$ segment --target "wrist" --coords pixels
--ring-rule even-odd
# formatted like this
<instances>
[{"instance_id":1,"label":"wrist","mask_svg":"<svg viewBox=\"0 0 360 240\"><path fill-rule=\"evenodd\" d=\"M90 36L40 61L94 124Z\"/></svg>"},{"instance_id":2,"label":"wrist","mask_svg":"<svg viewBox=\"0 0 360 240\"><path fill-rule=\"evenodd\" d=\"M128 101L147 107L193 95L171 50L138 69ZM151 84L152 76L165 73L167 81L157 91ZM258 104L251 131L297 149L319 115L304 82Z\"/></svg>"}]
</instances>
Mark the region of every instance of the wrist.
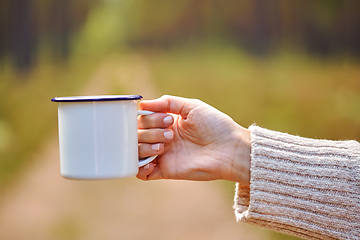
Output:
<instances>
[{"instance_id":1,"label":"wrist","mask_svg":"<svg viewBox=\"0 0 360 240\"><path fill-rule=\"evenodd\" d=\"M250 185L250 168L251 156L250 158L251 150L251 141L250 130L243 128L239 124L237 130L233 134L233 141L234 147L231 165L230 171L228 175L226 180L237 182L241 185L245 187Z\"/></svg>"}]
</instances>

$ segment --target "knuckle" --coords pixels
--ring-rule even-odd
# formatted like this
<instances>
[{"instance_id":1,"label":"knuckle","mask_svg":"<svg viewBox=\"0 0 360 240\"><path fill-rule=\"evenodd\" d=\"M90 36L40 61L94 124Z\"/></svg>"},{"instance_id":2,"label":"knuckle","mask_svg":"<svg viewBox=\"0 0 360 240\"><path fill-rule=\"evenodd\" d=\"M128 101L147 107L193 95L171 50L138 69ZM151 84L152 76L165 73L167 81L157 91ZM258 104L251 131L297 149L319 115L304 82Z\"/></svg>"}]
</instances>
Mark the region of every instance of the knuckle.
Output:
<instances>
[{"instance_id":1,"label":"knuckle","mask_svg":"<svg viewBox=\"0 0 360 240\"><path fill-rule=\"evenodd\" d=\"M150 140L152 143L157 142L161 139L161 132L163 132L159 129L152 129L150 132Z\"/></svg>"},{"instance_id":2,"label":"knuckle","mask_svg":"<svg viewBox=\"0 0 360 240\"><path fill-rule=\"evenodd\" d=\"M145 116L140 116L138 120L138 124L139 128L153 128L158 127L161 116L161 115L158 114L157 113L153 114Z\"/></svg>"},{"instance_id":3,"label":"knuckle","mask_svg":"<svg viewBox=\"0 0 360 240\"><path fill-rule=\"evenodd\" d=\"M159 98L163 99L166 99L170 97L170 95L164 94L166 95L163 95Z\"/></svg>"},{"instance_id":4,"label":"knuckle","mask_svg":"<svg viewBox=\"0 0 360 240\"><path fill-rule=\"evenodd\" d=\"M149 141L151 142L155 141L156 137L156 130L155 129L151 129L149 132Z\"/></svg>"},{"instance_id":5,"label":"knuckle","mask_svg":"<svg viewBox=\"0 0 360 240\"><path fill-rule=\"evenodd\" d=\"M156 114L153 114L153 116L149 115L148 117L149 117L148 121L148 125L150 128L154 128L157 127L156 120Z\"/></svg>"}]
</instances>

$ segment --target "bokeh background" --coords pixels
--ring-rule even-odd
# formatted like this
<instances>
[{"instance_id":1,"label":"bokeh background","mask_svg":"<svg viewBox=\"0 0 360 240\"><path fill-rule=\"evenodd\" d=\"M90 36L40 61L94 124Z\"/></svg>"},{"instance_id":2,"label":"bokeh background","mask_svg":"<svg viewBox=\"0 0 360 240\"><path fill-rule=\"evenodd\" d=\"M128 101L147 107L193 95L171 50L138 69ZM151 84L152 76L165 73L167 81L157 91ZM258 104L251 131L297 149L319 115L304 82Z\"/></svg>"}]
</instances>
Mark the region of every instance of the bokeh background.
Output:
<instances>
[{"instance_id":1,"label":"bokeh background","mask_svg":"<svg viewBox=\"0 0 360 240\"><path fill-rule=\"evenodd\" d=\"M307 137L342 140L347 139L360 140L360 1L344 0L293 1L281 0L251 0L235 1L197 0L170 1L158 0L82 0L78 1L62 0L13 0L0 2L0 233L1 239L55 239L139 239L144 237L158 239L296 239L289 236L238 223L221 226L221 221L235 221L232 212L233 184L220 181L215 183L181 183L169 181L157 183L145 183L135 179L98 182L80 182L65 180L58 176L57 129L57 109L55 104L50 102L51 97L87 94L142 94L146 100L166 94L201 99L229 115L237 122L246 127L254 123L267 128ZM225 215L220 215L220 208L225 208Z\"/></svg>"}]
</instances>

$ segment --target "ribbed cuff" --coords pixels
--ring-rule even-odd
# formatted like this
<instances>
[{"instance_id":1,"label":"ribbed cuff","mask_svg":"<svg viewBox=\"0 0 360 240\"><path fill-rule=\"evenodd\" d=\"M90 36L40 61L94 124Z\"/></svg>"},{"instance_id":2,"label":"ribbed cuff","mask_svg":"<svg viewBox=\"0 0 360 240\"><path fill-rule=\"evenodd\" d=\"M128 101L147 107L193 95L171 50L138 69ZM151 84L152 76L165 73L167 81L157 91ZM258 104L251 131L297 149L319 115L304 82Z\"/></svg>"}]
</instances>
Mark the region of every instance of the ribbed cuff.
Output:
<instances>
[{"instance_id":1,"label":"ribbed cuff","mask_svg":"<svg viewBox=\"0 0 360 240\"><path fill-rule=\"evenodd\" d=\"M238 220L264 227L288 234L308 239L358 239L360 235L360 196L359 182L360 144L355 141L334 141L309 139L269 130L255 126L251 126L251 172L250 189L237 185L235 200L235 213Z\"/></svg>"}]
</instances>

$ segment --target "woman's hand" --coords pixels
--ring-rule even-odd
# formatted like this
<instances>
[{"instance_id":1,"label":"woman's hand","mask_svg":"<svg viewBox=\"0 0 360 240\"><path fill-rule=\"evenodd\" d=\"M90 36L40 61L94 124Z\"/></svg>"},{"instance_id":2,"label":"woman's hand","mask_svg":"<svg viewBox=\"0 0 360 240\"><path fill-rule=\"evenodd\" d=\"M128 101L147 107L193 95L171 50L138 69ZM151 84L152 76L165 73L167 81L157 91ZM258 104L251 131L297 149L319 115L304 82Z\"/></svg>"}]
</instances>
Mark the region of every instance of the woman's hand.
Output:
<instances>
[{"instance_id":1,"label":"woman's hand","mask_svg":"<svg viewBox=\"0 0 360 240\"><path fill-rule=\"evenodd\" d=\"M250 132L233 121L229 116L198 100L169 96L164 96L158 99L149 101L144 101L140 103L140 109L145 110L154 111L154 114L139 117L138 124L139 152L139 156L143 158L152 155L159 155L153 162L141 168L137 176L141 180L168 179L197 180L201 181L222 179L239 182L245 185L249 185L250 171Z\"/></svg>"}]
</instances>

